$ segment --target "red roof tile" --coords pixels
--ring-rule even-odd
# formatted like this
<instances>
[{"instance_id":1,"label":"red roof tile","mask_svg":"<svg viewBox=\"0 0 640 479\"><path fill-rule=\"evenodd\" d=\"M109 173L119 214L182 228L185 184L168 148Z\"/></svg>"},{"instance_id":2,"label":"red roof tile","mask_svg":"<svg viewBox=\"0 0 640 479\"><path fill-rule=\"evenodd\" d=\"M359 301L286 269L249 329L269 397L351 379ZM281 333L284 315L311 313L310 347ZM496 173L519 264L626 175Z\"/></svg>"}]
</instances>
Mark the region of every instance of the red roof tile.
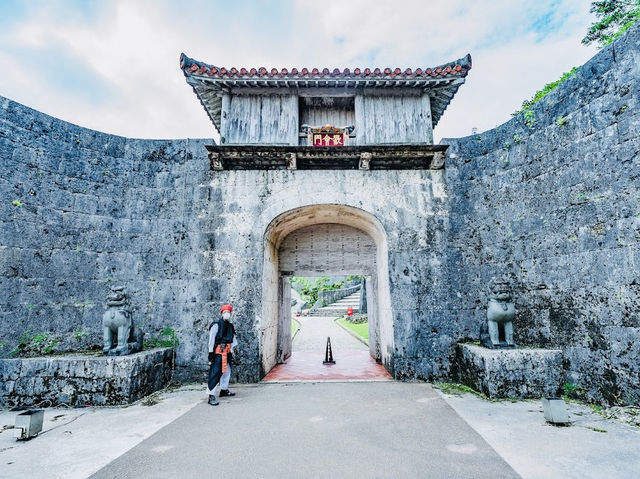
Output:
<instances>
[{"instance_id":1,"label":"red roof tile","mask_svg":"<svg viewBox=\"0 0 640 479\"><path fill-rule=\"evenodd\" d=\"M310 76L319 79L359 78L364 77L390 77L396 79L407 79L431 77L465 76L472 67L471 55L468 55L454 62L432 68L418 68L414 70L407 68L403 71L399 68L392 68L388 67L381 69L376 67L373 71L369 68L342 69L314 68L291 69L283 68L279 70L275 67L268 71L265 67L247 69L243 67L239 69L233 67L229 69L209 65L192 59L183 54L180 58L180 66L186 76L195 75L205 75L222 79L235 77L237 78L250 79L258 77L267 77L274 80L283 79L293 79Z\"/></svg>"}]
</instances>

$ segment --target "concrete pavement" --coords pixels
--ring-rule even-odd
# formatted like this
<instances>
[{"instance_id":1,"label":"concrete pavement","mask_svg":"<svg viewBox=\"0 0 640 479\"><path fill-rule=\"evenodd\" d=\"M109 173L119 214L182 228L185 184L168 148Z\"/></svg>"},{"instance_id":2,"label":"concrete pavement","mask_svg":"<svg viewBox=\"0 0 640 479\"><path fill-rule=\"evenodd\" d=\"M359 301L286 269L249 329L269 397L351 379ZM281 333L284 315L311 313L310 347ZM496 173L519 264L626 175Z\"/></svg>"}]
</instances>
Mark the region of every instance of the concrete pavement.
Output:
<instances>
[{"instance_id":1,"label":"concrete pavement","mask_svg":"<svg viewBox=\"0 0 640 479\"><path fill-rule=\"evenodd\" d=\"M190 477L195 468L219 462L214 453L218 439L215 432L231 431L228 448L239 462L226 477L237 477L248 467L259 467L255 454L262 454L267 467L280 467L290 472L296 468L305 477L318 477L320 469L336 476L363 461L370 461L371 466L352 477L394 477L402 471L406 477L433 477L437 467L445 478L461 472L458 462L473 463L479 453L505 474L505 461L524 479L567 479L634 478L640 468L640 429L601 417L585 405L568 404L572 426L559 428L545 424L539 401L489 402L470 394L459 396L435 393L427 383L381 383L263 384L235 387L239 394L215 408L206 406L205 385L193 385L157 395L158 404L145 406L141 403L123 408L45 409L44 434L30 441L17 443L9 426L14 423L16 412L0 411L0 478L28 477L33 479L84 478L106 466L96 477L108 477L107 472L135 478L166 477L156 470L168 460L170 472L184 461L193 462L179 477ZM338 449L336 469L323 452ZM471 475L458 477L488 477L494 466ZM406 474L407 468L425 466L416 476ZM135 476L123 471L128 463L139 475ZM191 460L189 443L193 445L195 454ZM260 469L252 469L253 477L259 477ZM202 477L217 477L206 472Z\"/></svg>"},{"instance_id":2,"label":"concrete pavement","mask_svg":"<svg viewBox=\"0 0 640 479\"><path fill-rule=\"evenodd\" d=\"M379 478L518 478L518 474L427 384L388 382L384 383L329 383L263 384L236 388L236 398L223 398L220 406L212 407L202 403L93 475L92 479L153 477L157 479L181 477L268 478L322 478L326 477Z\"/></svg>"},{"instance_id":3,"label":"concrete pavement","mask_svg":"<svg viewBox=\"0 0 640 479\"><path fill-rule=\"evenodd\" d=\"M204 385L182 387L178 391L158 393L129 407L97 407L70 409L60 408L45 408L43 431L39 436L28 441L15 441L12 428L17 412L0 410L0 479L26 478L39 479L81 479L89 476L185 413L205 398Z\"/></svg>"},{"instance_id":4,"label":"concrete pavement","mask_svg":"<svg viewBox=\"0 0 640 479\"><path fill-rule=\"evenodd\" d=\"M606 419L584 404L568 403L567 407L572 424L568 427L556 427L545 422L540 400L491 402L470 394L458 395L442 395L445 399L465 421L473 427L523 478L530 479L558 478L563 479L628 479L640 477L640 429L612 420Z\"/></svg>"}]
</instances>

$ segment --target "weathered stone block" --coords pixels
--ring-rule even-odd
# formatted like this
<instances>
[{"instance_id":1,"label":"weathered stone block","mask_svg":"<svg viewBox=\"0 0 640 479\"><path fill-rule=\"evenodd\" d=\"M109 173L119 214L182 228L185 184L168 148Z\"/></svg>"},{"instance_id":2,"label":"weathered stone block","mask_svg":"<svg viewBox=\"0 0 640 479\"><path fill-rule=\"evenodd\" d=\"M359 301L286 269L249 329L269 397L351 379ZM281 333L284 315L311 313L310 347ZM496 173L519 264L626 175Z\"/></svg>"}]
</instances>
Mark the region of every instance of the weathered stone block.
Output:
<instances>
[{"instance_id":1,"label":"weathered stone block","mask_svg":"<svg viewBox=\"0 0 640 479\"><path fill-rule=\"evenodd\" d=\"M634 365L640 364L640 328L634 327L613 327L610 332L611 344L611 359L612 365L616 367L632 369Z\"/></svg>"},{"instance_id":2,"label":"weathered stone block","mask_svg":"<svg viewBox=\"0 0 640 479\"><path fill-rule=\"evenodd\" d=\"M128 356L114 357L95 357L79 355L62 356L46 358L0 359L0 375L3 383L0 389L0 407L10 407L37 404L47 401L48 405L68 404L73 406L90 405L114 405L131 403L165 386L171 378L173 367L173 350L168 348L145 351Z\"/></svg>"},{"instance_id":3,"label":"weathered stone block","mask_svg":"<svg viewBox=\"0 0 640 479\"><path fill-rule=\"evenodd\" d=\"M547 396L557 396L561 392L563 381L562 350L528 349L502 350L492 350L479 346L467 344L457 344L457 367L460 381L466 385L481 392L491 398L537 398Z\"/></svg>"}]
</instances>

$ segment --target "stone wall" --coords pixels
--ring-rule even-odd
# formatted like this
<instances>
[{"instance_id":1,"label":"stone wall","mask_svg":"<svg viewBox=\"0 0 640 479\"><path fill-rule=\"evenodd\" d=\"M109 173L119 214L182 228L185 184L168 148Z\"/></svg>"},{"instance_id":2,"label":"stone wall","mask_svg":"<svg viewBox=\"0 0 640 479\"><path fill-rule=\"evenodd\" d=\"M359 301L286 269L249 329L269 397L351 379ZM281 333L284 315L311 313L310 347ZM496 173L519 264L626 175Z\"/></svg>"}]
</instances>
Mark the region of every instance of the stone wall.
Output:
<instances>
[{"instance_id":1,"label":"stone wall","mask_svg":"<svg viewBox=\"0 0 640 479\"><path fill-rule=\"evenodd\" d=\"M515 280L517 315L515 323L516 342L521 345L563 349L566 381L575 385L583 398L611 403L640 403L640 49L640 24L613 44L601 51L574 75L532 108L534 123L529 128L521 115L491 131L457 140L442 140L451 144L446 170L451 202L448 263L462 318L473 318L477 328L484 319L489 279L505 272Z\"/></svg>"},{"instance_id":2,"label":"stone wall","mask_svg":"<svg viewBox=\"0 0 640 479\"><path fill-rule=\"evenodd\" d=\"M70 355L51 357L12 359L0 359L0 407L29 406L39 406L50 407L60 405L79 407L86 405L118 405L129 404L166 386L172 378L174 353L171 348L146 351L122 357L105 357L98 355Z\"/></svg>"},{"instance_id":3,"label":"stone wall","mask_svg":"<svg viewBox=\"0 0 640 479\"><path fill-rule=\"evenodd\" d=\"M456 363L459 381L490 398L498 399L507 398L527 398L538 399L542 397L556 397L563 394L563 385L564 375L561 350L524 348L514 349L491 349L471 344L459 343L457 347L457 354Z\"/></svg>"},{"instance_id":4,"label":"stone wall","mask_svg":"<svg viewBox=\"0 0 640 479\"><path fill-rule=\"evenodd\" d=\"M22 337L23 342L42 341L37 346L58 351L83 349L102 344L101 319L109 286L125 285L135 306L134 320L146 333L146 339L153 338L165 327L175 328L179 333L178 355L182 364L200 361L205 368L206 359L196 347L196 339L206 334L209 318L197 315L194 285L199 269L195 215L195 184L209 170L202 140L154 141L128 139L77 127L0 97L0 288L0 357L7 357Z\"/></svg>"}]
</instances>

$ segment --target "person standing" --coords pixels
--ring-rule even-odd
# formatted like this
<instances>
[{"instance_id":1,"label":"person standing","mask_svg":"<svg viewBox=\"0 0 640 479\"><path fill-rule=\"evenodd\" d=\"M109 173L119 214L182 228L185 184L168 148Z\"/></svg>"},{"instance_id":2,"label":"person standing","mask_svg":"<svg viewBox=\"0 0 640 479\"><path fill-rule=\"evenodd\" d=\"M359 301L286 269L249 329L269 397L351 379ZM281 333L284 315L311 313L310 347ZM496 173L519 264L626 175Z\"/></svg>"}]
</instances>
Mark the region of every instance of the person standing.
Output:
<instances>
[{"instance_id":1,"label":"person standing","mask_svg":"<svg viewBox=\"0 0 640 479\"><path fill-rule=\"evenodd\" d=\"M214 395L214 390L219 382L221 389L219 397L232 396L236 394L228 390L231 370L230 364L233 350L237 345L237 341L234 327L230 320L233 309L231 305L225 304L220 308L221 318L216 322L212 322L209 328L208 354L208 358L210 366L208 377L208 404L214 406L219 404Z\"/></svg>"}]
</instances>

